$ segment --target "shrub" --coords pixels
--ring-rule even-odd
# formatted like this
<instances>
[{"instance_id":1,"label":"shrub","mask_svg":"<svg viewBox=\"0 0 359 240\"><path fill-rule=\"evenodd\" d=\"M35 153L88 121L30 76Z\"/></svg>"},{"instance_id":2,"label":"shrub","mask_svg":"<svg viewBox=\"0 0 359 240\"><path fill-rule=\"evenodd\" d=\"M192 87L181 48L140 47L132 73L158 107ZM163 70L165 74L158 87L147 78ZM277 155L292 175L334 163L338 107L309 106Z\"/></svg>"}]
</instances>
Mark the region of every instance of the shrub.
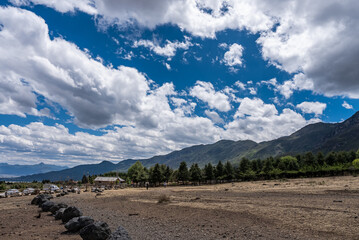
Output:
<instances>
[{"instance_id":1,"label":"shrub","mask_svg":"<svg viewBox=\"0 0 359 240\"><path fill-rule=\"evenodd\" d=\"M354 161L353 159L352 165L357 169L359 169L359 159L355 159Z\"/></svg>"},{"instance_id":2,"label":"shrub","mask_svg":"<svg viewBox=\"0 0 359 240\"><path fill-rule=\"evenodd\" d=\"M165 194L164 194L160 195L160 196L158 200L158 203L163 203L170 202L170 197Z\"/></svg>"}]
</instances>

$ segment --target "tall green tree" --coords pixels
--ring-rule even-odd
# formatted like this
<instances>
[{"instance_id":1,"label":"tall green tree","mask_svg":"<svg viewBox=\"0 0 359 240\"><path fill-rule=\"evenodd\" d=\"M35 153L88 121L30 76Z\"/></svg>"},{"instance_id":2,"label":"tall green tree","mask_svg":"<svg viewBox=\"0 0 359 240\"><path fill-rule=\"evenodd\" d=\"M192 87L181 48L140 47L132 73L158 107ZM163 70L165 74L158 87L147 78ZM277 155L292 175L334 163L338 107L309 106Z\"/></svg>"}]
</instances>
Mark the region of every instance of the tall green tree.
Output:
<instances>
[{"instance_id":1,"label":"tall green tree","mask_svg":"<svg viewBox=\"0 0 359 240\"><path fill-rule=\"evenodd\" d=\"M137 183L143 181L143 179L145 176L144 168L141 162L139 161L137 161L129 168L127 173L129 178L134 182Z\"/></svg>"},{"instance_id":2,"label":"tall green tree","mask_svg":"<svg viewBox=\"0 0 359 240\"><path fill-rule=\"evenodd\" d=\"M251 165L249 159L245 158L241 158L243 159L240 161L239 167L239 171L244 174L250 171L251 169Z\"/></svg>"},{"instance_id":3,"label":"tall green tree","mask_svg":"<svg viewBox=\"0 0 359 240\"><path fill-rule=\"evenodd\" d=\"M217 180L222 180L224 176L224 167L221 161L219 161L216 167L215 176Z\"/></svg>"},{"instance_id":4,"label":"tall green tree","mask_svg":"<svg viewBox=\"0 0 359 240\"><path fill-rule=\"evenodd\" d=\"M323 153L322 152L318 152L316 156L317 161L319 166L323 166L325 163L325 158Z\"/></svg>"},{"instance_id":5,"label":"tall green tree","mask_svg":"<svg viewBox=\"0 0 359 240\"><path fill-rule=\"evenodd\" d=\"M231 180L235 178L234 173L234 169L232 165L229 161L227 161L224 167L224 171L225 179L229 181L230 180Z\"/></svg>"},{"instance_id":6,"label":"tall green tree","mask_svg":"<svg viewBox=\"0 0 359 240\"><path fill-rule=\"evenodd\" d=\"M214 169L211 163L209 163L205 165L204 169L205 179L209 181L212 180L214 180L215 176L214 173Z\"/></svg>"},{"instance_id":7,"label":"tall green tree","mask_svg":"<svg viewBox=\"0 0 359 240\"><path fill-rule=\"evenodd\" d=\"M337 160L336 155L334 152L331 152L326 156L325 161L327 164L332 166L336 164L337 164Z\"/></svg>"},{"instance_id":8,"label":"tall green tree","mask_svg":"<svg viewBox=\"0 0 359 240\"><path fill-rule=\"evenodd\" d=\"M164 181L168 182L170 179L173 172L173 170L168 166L167 166L164 173Z\"/></svg>"},{"instance_id":9,"label":"tall green tree","mask_svg":"<svg viewBox=\"0 0 359 240\"><path fill-rule=\"evenodd\" d=\"M190 173L190 175L191 181L196 182L200 182L202 179L202 174L201 170L198 165L197 163L193 163L189 171Z\"/></svg>"},{"instance_id":10,"label":"tall green tree","mask_svg":"<svg viewBox=\"0 0 359 240\"><path fill-rule=\"evenodd\" d=\"M152 183L154 183L156 185L162 181L163 177L160 166L158 163L156 163L151 172L150 178Z\"/></svg>"},{"instance_id":11,"label":"tall green tree","mask_svg":"<svg viewBox=\"0 0 359 240\"><path fill-rule=\"evenodd\" d=\"M184 182L189 180L189 173L187 165L188 164L184 161L183 160L180 164L178 171L177 177L180 182L181 180L184 184Z\"/></svg>"},{"instance_id":12,"label":"tall green tree","mask_svg":"<svg viewBox=\"0 0 359 240\"><path fill-rule=\"evenodd\" d=\"M272 162L273 158L269 157L271 158L267 158L264 162L263 172L267 174L274 169Z\"/></svg>"},{"instance_id":13,"label":"tall green tree","mask_svg":"<svg viewBox=\"0 0 359 240\"><path fill-rule=\"evenodd\" d=\"M304 156L304 165L307 166L314 167L318 165L318 164L315 157L314 156L312 152L307 152Z\"/></svg>"},{"instance_id":14,"label":"tall green tree","mask_svg":"<svg viewBox=\"0 0 359 240\"><path fill-rule=\"evenodd\" d=\"M84 184L88 183L89 181L88 177L85 175L83 175L81 182Z\"/></svg>"}]
</instances>

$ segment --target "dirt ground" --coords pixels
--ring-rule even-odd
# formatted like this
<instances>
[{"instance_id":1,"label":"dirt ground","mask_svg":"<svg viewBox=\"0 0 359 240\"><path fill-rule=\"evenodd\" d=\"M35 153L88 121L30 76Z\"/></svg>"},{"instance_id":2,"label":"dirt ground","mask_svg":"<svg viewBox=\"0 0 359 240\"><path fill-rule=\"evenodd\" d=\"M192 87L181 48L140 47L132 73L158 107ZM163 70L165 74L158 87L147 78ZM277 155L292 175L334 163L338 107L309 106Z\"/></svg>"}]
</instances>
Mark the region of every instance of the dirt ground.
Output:
<instances>
[{"instance_id":1,"label":"dirt ground","mask_svg":"<svg viewBox=\"0 0 359 240\"><path fill-rule=\"evenodd\" d=\"M359 177L350 177L344 177L247 182L189 187L164 187L145 189L125 189L105 191L100 197L93 193L73 194L54 199L55 202L63 202L80 208L85 215L107 222L113 231L120 225L127 229L133 239L359 239L358 233L359 227ZM0 239L82 239L77 235L69 235L64 233L65 229L63 225L45 212L38 219L38 207L29 205L32 197L15 197L0 200ZM158 204L161 195L169 196L170 202Z\"/></svg>"}]
</instances>

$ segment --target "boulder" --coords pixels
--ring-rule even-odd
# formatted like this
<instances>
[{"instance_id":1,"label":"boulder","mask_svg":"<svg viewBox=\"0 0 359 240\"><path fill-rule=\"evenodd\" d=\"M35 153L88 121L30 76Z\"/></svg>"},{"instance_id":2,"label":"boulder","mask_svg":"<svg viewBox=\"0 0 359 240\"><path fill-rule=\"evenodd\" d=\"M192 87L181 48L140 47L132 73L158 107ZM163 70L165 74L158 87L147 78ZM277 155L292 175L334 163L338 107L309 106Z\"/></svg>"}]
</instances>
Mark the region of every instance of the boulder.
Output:
<instances>
[{"instance_id":1,"label":"boulder","mask_svg":"<svg viewBox=\"0 0 359 240\"><path fill-rule=\"evenodd\" d=\"M53 214L54 214L61 208L66 208L68 207L67 204L62 203L58 203L51 207L49 211Z\"/></svg>"},{"instance_id":2,"label":"boulder","mask_svg":"<svg viewBox=\"0 0 359 240\"><path fill-rule=\"evenodd\" d=\"M31 202L32 205L39 205L40 203L42 204L45 200L49 200L53 198L53 196L49 194L39 194L41 195L37 195Z\"/></svg>"},{"instance_id":3,"label":"boulder","mask_svg":"<svg viewBox=\"0 0 359 240\"><path fill-rule=\"evenodd\" d=\"M50 209L56 204L54 202L50 201L45 201L41 206L43 212L47 212L51 210Z\"/></svg>"},{"instance_id":4,"label":"boulder","mask_svg":"<svg viewBox=\"0 0 359 240\"><path fill-rule=\"evenodd\" d=\"M110 240L131 240L131 238L128 233L127 230L120 226L119 226L117 230L111 234L109 238L107 239Z\"/></svg>"},{"instance_id":5,"label":"boulder","mask_svg":"<svg viewBox=\"0 0 359 240\"><path fill-rule=\"evenodd\" d=\"M67 207L63 213L62 218L62 222L65 223L66 223L71 219L75 217L79 217L82 216L82 213L78 208L74 207Z\"/></svg>"},{"instance_id":6,"label":"boulder","mask_svg":"<svg viewBox=\"0 0 359 240\"><path fill-rule=\"evenodd\" d=\"M80 230L80 236L81 236L83 240L106 240L110 237L111 233L111 231L108 225L104 222L98 221L86 226Z\"/></svg>"},{"instance_id":7,"label":"boulder","mask_svg":"<svg viewBox=\"0 0 359 240\"><path fill-rule=\"evenodd\" d=\"M61 208L57 211L56 211L55 215L53 216L55 216L55 220L59 220L62 219L63 214L66 208Z\"/></svg>"},{"instance_id":8,"label":"boulder","mask_svg":"<svg viewBox=\"0 0 359 240\"><path fill-rule=\"evenodd\" d=\"M84 227L90 224L94 223L94 220L91 218L87 216L79 216L81 217L77 217L73 218L70 220L65 224L65 228L70 232L77 232L83 228Z\"/></svg>"},{"instance_id":9,"label":"boulder","mask_svg":"<svg viewBox=\"0 0 359 240\"><path fill-rule=\"evenodd\" d=\"M50 202L50 200L46 199L40 199L39 202L38 206L41 208L42 208L42 205L47 202Z\"/></svg>"}]
</instances>

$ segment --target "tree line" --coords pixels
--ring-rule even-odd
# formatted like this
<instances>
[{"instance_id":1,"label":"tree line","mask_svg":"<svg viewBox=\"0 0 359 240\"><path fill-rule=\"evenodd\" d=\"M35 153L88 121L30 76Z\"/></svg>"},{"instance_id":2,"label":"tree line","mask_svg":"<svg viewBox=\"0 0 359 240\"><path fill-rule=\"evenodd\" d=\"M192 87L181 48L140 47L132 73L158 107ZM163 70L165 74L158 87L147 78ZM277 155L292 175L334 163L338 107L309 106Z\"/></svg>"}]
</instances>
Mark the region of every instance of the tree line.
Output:
<instances>
[{"instance_id":1,"label":"tree line","mask_svg":"<svg viewBox=\"0 0 359 240\"><path fill-rule=\"evenodd\" d=\"M263 159L250 160L247 158L242 158L237 165L228 161L224 163L220 160L216 165L209 163L202 168L196 163L191 164L191 166L187 165L186 161L182 161L177 169L173 169L164 164L156 164L149 168L144 167L140 161L135 162L126 173L111 172L103 174L103 176L119 176L124 179L129 183L137 185L142 185L147 182L157 186L164 182L168 182L184 184L190 183L194 184L205 183L213 183L233 181L274 179L283 178L312 177L330 176L350 174L355 174L359 173L359 149L358 152L351 151L349 152L332 152L326 155L320 152L316 154L309 152L294 156L270 157ZM92 182L95 176L83 176L82 183Z\"/></svg>"}]
</instances>

